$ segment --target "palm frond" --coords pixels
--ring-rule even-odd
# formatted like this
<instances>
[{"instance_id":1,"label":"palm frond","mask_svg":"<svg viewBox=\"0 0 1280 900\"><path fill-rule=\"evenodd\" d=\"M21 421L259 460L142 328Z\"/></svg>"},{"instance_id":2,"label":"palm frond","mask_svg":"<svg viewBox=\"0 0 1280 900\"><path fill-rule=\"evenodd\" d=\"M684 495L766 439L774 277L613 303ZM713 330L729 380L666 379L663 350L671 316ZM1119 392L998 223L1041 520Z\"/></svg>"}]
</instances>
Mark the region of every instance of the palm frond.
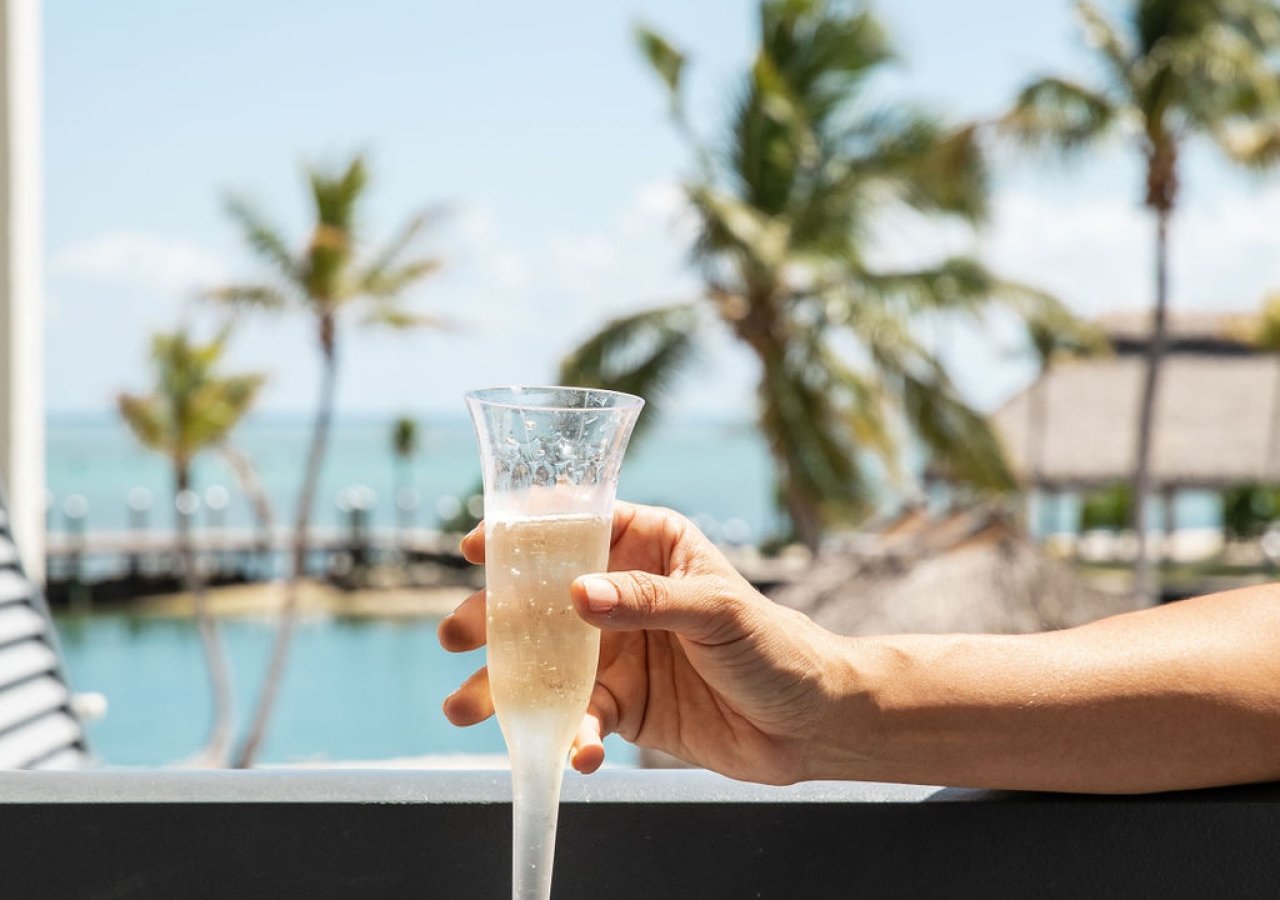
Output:
<instances>
[{"instance_id":1,"label":"palm frond","mask_svg":"<svg viewBox=\"0 0 1280 900\"><path fill-rule=\"evenodd\" d=\"M1268 47L1258 45L1248 36L1221 23L1206 29L1197 39L1164 42L1152 58L1176 72L1181 83L1183 113L1198 126L1210 131L1224 122L1236 119L1255 121L1275 114L1280 108L1280 79Z\"/></svg>"},{"instance_id":2,"label":"palm frond","mask_svg":"<svg viewBox=\"0 0 1280 900\"><path fill-rule=\"evenodd\" d=\"M224 206L227 213L239 227L243 238L259 257L275 269L278 274L289 282L297 281L298 275L297 264L281 232L265 218L247 198L232 193L225 198Z\"/></svg>"},{"instance_id":3,"label":"palm frond","mask_svg":"<svg viewBox=\"0 0 1280 900\"><path fill-rule=\"evenodd\" d=\"M166 451L165 438L165 418L162 406L155 397L120 393L117 397L117 407L124 421L139 442L150 449L162 452Z\"/></svg>"},{"instance_id":4,"label":"palm frond","mask_svg":"<svg viewBox=\"0 0 1280 900\"><path fill-rule=\"evenodd\" d=\"M1273 0L1143 0L1134 7L1133 28L1139 45L1138 50L1141 55L1150 54L1164 42L1196 40L1215 27L1225 27L1246 37L1261 47L1270 46L1280 35L1280 9Z\"/></svg>"},{"instance_id":5,"label":"palm frond","mask_svg":"<svg viewBox=\"0 0 1280 900\"><path fill-rule=\"evenodd\" d=\"M1054 149L1068 155L1089 147L1105 136L1118 118L1117 105L1105 94L1070 80L1054 77L1044 77L1030 84L1021 91L1011 111L1004 116L1000 123L1002 131L1022 143L1034 147Z\"/></svg>"},{"instance_id":6,"label":"palm frond","mask_svg":"<svg viewBox=\"0 0 1280 900\"><path fill-rule=\"evenodd\" d=\"M944 133L921 158L909 182L904 198L912 207L925 212L939 212L961 217L970 222L981 223L988 216L989 176L975 124L967 124Z\"/></svg>"},{"instance_id":7,"label":"palm frond","mask_svg":"<svg viewBox=\"0 0 1280 900\"><path fill-rule=\"evenodd\" d=\"M391 263L376 265L365 271L355 292L367 296L380 299L390 299L398 296L418 281L440 270L443 264L441 260L434 258L422 258L399 264Z\"/></svg>"},{"instance_id":8,"label":"palm frond","mask_svg":"<svg viewBox=\"0 0 1280 900\"><path fill-rule=\"evenodd\" d=\"M846 416L835 406L828 379L798 355L787 358L762 360L763 370L759 393L762 427L770 444L778 467L776 472L782 496L794 492L806 498L820 511L827 524L852 521L868 513L874 507L874 497ZM819 377L816 383L811 379L816 373Z\"/></svg>"},{"instance_id":9,"label":"palm frond","mask_svg":"<svg viewBox=\"0 0 1280 900\"><path fill-rule=\"evenodd\" d=\"M883 380L877 374L860 372L850 367L840 355L834 352L828 343L823 342L814 349L814 357L819 364L818 369L828 381L826 390L832 399L859 452L874 454L895 480L901 476L899 447L892 424L892 413L895 403Z\"/></svg>"},{"instance_id":10,"label":"palm frond","mask_svg":"<svg viewBox=\"0 0 1280 900\"><path fill-rule=\"evenodd\" d=\"M975 411L962 400L940 365L933 361L922 376L909 368L900 370L903 410L911 431L928 451L934 467L941 470L950 478L982 491L1005 491L1013 488L1015 483L1002 449L986 418Z\"/></svg>"},{"instance_id":11,"label":"palm frond","mask_svg":"<svg viewBox=\"0 0 1280 900\"><path fill-rule=\"evenodd\" d=\"M893 59L894 54L886 30L877 18L865 9L828 3L823 0L766 0L761 6L761 50L770 60L801 104L807 117L821 130L854 95L865 80Z\"/></svg>"},{"instance_id":12,"label":"palm frond","mask_svg":"<svg viewBox=\"0 0 1280 900\"><path fill-rule=\"evenodd\" d=\"M183 330L153 334L151 353L155 382L149 395L120 394L118 403L122 416L142 444L184 463L203 449L222 440L253 404L265 380L261 374L218 375L217 369L226 345L228 330L224 328L209 341L200 343Z\"/></svg>"},{"instance_id":13,"label":"palm frond","mask_svg":"<svg viewBox=\"0 0 1280 900\"><path fill-rule=\"evenodd\" d=\"M728 252L754 266L769 268L779 268L786 259L789 237L789 225L785 220L768 216L752 205L709 186L695 185L689 191L689 200L703 224L701 241L703 253Z\"/></svg>"},{"instance_id":14,"label":"palm frond","mask_svg":"<svg viewBox=\"0 0 1280 900\"><path fill-rule=\"evenodd\" d=\"M396 270L405 271L399 259L427 227L440 219L442 211L435 209L420 212L409 219L401 228L372 258L359 277L362 292L387 297L386 289L377 286L395 283L400 279L388 276ZM440 267L439 260L431 260L432 268L423 269L419 277Z\"/></svg>"},{"instance_id":15,"label":"palm frond","mask_svg":"<svg viewBox=\"0 0 1280 900\"><path fill-rule=\"evenodd\" d=\"M1263 123L1235 123L1214 131L1215 144L1236 164L1258 171L1267 171L1280 162L1280 122L1271 121Z\"/></svg>"},{"instance_id":16,"label":"palm frond","mask_svg":"<svg viewBox=\"0 0 1280 900\"><path fill-rule=\"evenodd\" d=\"M204 293L207 298L229 306L237 310L255 310L278 311L289 306L289 301L285 294L274 286L259 284L231 284L212 289Z\"/></svg>"},{"instance_id":17,"label":"palm frond","mask_svg":"<svg viewBox=\"0 0 1280 900\"><path fill-rule=\"evenodd\" d=\"M192 366L202 375L213 370L221 358L226 348L231 332L230 324L226 324L221 327L208 342L201 344L193 342L185 332L178 332L183 338L186 345L186 352L192 361Z\"/></svg>"},{"instance_id":18,"label":"palm frond","mask_svg":"<svg viewBox=\"0 0 1280 900\"><path fill-rule=\"evenodd\" d=\"M801 98L793 92L790 85L768 55L760 54L752 66L751 79L753 101L758 104L759 112L773 122L782 132L785 138L771 144L770 151L775 163L792 170L813 166L818 161L818 137L813 131Z\"/></svg>"},{"instance_id":19,"label":"palm frond","mask_svg":"<svg viewBox=\"0 0 1280 900\"><path fill-rule=\"evenodd\" d=\"M694 304L683 303L657 308L611 320L562 360L559 372L560 383L622 391L646 398L646 413L637 424L639 431L647 430L661 414L664 399L674 381L693 359L696 335L702 322Z\"/></svg>"},{"instance_id":20,"label":"palm frond","mask_svg":"<svg viewBox=\"0 0 1280 900\"><path fill-rule=\"evenodd\" d=\"M202 382L189 399L187 418L181 423L184 442L194 451L220 444L243 417L255 401L265 381L265 376L258 374L247 374L219 378L211 377Z\"/></svg>"},{"instance_id":21,"label":"palm frond","mask_svg":"<svg viewBox=\"0 0 1280 900\"><path fill-rule=\"evenodd\" d=\"M1076 3L1076 11L1081 21L1086 43L1097 50L1105 59L1113 77L1118 84L1130 84L1136 53L1130 41L1091 3L1081 0Z\"/></svg>"},{"instance_id":22,"label":"palm frond","mask_svg":"<svg viewBox=\"0 0 1280 900\"><path fill-rule=\"evenodd\" d=\"M1007 286L982 263L970 257L952 257L933 267L917 270L890 272L863 271L859 273L860 297L845 293L835 295L848 300L873 300L900 310L907 315L938 312L976 313L990 305L991 300Z\"/></svg>"},{"instance_id":23,"label":"palm frond","mask_svg":"<svg viewBox=\"0 0 1280 900\"><path fill-rule=\"evenodd\" d=\"M1096 357L1109 353L1110 345L1105 332L1096 325L1077 316L1057 297L1039 289L1016 282L999 280L992 293L993 298L1018 316L1025 328L1027 337L1041 367L1046 367L1055 359Z\"/></svg>"},{"instance_id":24,"label":"palm frond","mask_svg":"<svg viewBox=\"0 0 1280 900\"><path fill-rule=\"evenodd\" d=\"M634 27L633 36L640 51L655 72L667 87L674 108L680 106L681 80L686 61L685 55L657 31L641 22Z\"/></svg>"},{"instance_id":25,"label":"palm frond","mask_svg":"<svg viewBox=\"0 0 1280 900\"><path fill-rule=\"evenodd\" d=\"M878 110L861 118L842 134L841 140L852 158L847 174L854 178L848 184L860 194L867 194L867 185L887 191L921 212L957 215L969 221L982 221L987 213L988 175L976 125L970 124L948 129L940 118L924 111L907 107Z\"/></svg>"},{"instance_id":26,"label":"palm frond","mask_svg":"<svg viewBox=\"0 0 1280 900\"><path fill-rule=\"evenodd\" d=\"M362 324L369 326L378 326L390 328L394 330L403 330L415 328L429 328L439 330L447 330L452 327L450 322L444 318L407 310L392 304L381 303L373 306L362 319Z\"/></svg>"},{"instance_id":27,"label":"palm frond","mask_svg":"<svg viewBox=\"0 0 1280 900\"><path fill-rule=\"evenodd\" d=\"M363 155L357 155L341 170L327 170L318 166L308 166L307 173L318 223L348 234L355 232L355 209L368 181L367 167Z\"/></svg>"}]
</instances>

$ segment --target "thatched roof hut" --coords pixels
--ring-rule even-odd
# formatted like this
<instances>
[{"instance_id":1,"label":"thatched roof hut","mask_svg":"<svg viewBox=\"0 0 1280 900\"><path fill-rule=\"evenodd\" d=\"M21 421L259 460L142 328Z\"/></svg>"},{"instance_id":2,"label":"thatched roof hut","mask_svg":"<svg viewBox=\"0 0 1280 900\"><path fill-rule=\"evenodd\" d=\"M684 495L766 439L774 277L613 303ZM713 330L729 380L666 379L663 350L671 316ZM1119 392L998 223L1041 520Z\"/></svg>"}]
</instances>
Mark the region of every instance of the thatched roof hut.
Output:
<instances>
[{"instance_id":1,"label":"thatched roof hut","mask_svg":"<svg viewBox=\"0 0 1280 900\"><path fill-rule=\"evenodd\" d=\"M1244 482L1280 483L1280 437L1273 412L1280 403L1280 356L1261 353L1240 336L1247 330L1249 316L1174 316L1157 399L1153 456L1153 489L1158 490L1189 488L1219 489ZM1100 319L1114 352L1111 356L1058 363L994 414L992 421L1016 476L1023 482L1051 489L1086 489L1129 479L1133 466L1148 320L1144 315Z\"/></svg>"},{"instance_id":2,"label":"thatched roof hut","mask_svg":"<svg viewBox=\"0 0 1280 900\"><path fill-rule=\"evenodd\" d=\"M1134 597L1103 592L1086 584L1068 564L1047 555L1024 535L1004 512L990 507L977 507L937 517L920 510L905 511L873 532L860 534L840 550L819 556L806 576L774 593L774 600L802 611L831 631L851 635L903 633L1025 633L1065 628L1137 607Z\"/></svg>"}]
</instances>

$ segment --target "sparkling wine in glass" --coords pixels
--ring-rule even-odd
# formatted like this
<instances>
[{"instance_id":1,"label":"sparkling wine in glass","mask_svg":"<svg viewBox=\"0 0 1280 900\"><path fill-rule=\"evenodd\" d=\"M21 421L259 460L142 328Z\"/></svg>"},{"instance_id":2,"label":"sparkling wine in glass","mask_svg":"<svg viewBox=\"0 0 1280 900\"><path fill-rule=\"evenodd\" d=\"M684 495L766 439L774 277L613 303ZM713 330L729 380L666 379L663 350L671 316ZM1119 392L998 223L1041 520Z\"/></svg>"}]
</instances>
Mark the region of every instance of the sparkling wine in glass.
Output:
<instances>
[{"instance_id":1,"label":"sparkling wine in glass","mask_svg":"<svg viewBox=\"0 0 1280 900\"><path fill-rule=\"evenodd\" d=\"M601 634L577 615L570 598L570 585L579 575L607 570L613 504L624 449L644 401L635 396L602 390L564 387L511 387L472 391L465 396L481 449L486 537L487 657L490 690L511 760L513 796L513 900L549 900L559 799L565 761L594 686Z\"/></svg>"}]
</instances>

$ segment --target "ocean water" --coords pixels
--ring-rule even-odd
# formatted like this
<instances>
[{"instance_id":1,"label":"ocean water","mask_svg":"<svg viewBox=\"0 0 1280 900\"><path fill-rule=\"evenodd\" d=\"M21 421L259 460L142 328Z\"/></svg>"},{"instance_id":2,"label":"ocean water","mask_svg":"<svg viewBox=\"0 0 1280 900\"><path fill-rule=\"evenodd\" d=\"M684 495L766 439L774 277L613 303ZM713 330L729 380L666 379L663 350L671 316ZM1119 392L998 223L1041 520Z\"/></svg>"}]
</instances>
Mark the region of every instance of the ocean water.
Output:
<instances>
[{"instance_id":1,"label":"ocean water","mask_svg":"<svg viewBox=\"0 0 1280 900\"><path fill-rule=\"evenodd\" d=\"M759 539L775 531L778 522L771 498L768 452L757 432L744 420L663 420L628 451L619 491L621 498L670 506L697 518L714 530L726 527L736 539ZM54 531L65 529L67 499L77 495L86 501L88 529L121 529L129 523L128 493L137 486L149 491L153 501L147 517L150 527L169 528L173 521L171 474L163 457L141 447L113 414L63 415L50 416L47 426L47 484L51 502L47 525ZM339 496L347 487L364 486L374 491L373 525L396 524L395 491L399 476L391 444L391 418L348 417L334 424L313 520L320 525L340 524ZM445 507L479 485L479 468L475 438L468 420L462 416L419 420L420 448L409 465L408 480L422 498L414 523L429 526L439 523L438 507ZM249 418L233 436L232 443L251 458L272 501L277 523L291 523L310 431L310 421L302 417L262 416ZM230 469L215 454L205 454L195 465L195 484L206 496L210 488L222 485L231 497L221 519L228 526L249 526L253 514ZM210 510L204 505L196 522L210 522Z\"/></svg>"}]
</instances>

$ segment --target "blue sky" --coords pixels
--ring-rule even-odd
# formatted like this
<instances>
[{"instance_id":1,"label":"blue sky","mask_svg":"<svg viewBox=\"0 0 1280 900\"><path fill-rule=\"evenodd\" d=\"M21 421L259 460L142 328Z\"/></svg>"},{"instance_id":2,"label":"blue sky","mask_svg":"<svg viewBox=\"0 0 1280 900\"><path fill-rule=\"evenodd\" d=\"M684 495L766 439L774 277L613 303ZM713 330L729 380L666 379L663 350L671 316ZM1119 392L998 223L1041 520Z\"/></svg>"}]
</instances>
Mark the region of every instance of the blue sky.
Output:
<instances>
[{"instance_id":1,"label":"blue sky","mask_svg":"<svg viewBox=\"0 0 1280 900\"><path fill-rule=\"evenodd\" d=\"M248 193L293 235L306 224L298 164L368 151L376 178L367 219L374 238L422 206L446 204L452 212L423 246L446 257L448 269L413 295L416 308L452 318L458 325L449 335L351 333L346 341L339 401L342 411L412 413L460 410L460 392L482 384L549 380L561 355L607 316L694 293L697 283L684 265L677 182L689 159L667 125L663 93L631 49L630 23L648 20L690 52L694 110L706 128L714 127L752 44L753 4L739 0L560 0L546 3L336 2L177 4L146 0L121 4L52 0L45 5L47 404L53 410L105 409L118 389L141 389L148 332L188 319L207 326L212 320L190 298L200 286L257 272L221 211L219 196L229 187ZM954 250L973 250L1010 276L1047 286L1085 314L1143 305L1149 296L1149 228L1139 209L1134 162L1119 148L1071 167L1002 157L991 225L979 236L902 221L888 222L880 250L885 261L924 261ZM905 62L883 86L886 97L913 97L956 118L996 114L1030 75L1048 70L1088 71L1068 3L1051 0L896 0L877 5L896 37ZM1188 166L1186 210L1175 237L1174 307L1242 308L1280 284L1280 193L1275 183L1229 174L1205 152ZM303 411L312 405L317 365L310 333L297 321L252 322L234 338L234 365L270 373L266 408ZM1027 370L1011 360L1016 337L998 326L985 340L966 332L948 336L962 383L976 402L990 407L1019 385ZM720 338L676 395L682 410L751 409L752 365Z\"/></svg>"}]
</instances>

